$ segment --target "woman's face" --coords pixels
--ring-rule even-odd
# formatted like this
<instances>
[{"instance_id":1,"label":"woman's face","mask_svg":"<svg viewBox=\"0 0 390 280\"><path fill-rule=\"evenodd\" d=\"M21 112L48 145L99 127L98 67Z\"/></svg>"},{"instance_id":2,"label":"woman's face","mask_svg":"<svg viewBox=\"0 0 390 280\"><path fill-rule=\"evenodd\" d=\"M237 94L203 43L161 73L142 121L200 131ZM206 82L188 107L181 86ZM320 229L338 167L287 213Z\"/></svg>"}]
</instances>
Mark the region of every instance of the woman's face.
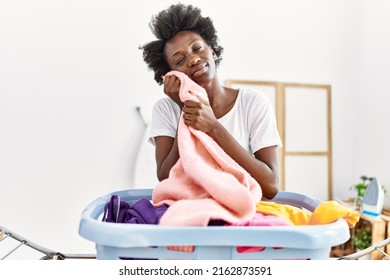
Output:
<instances>
[{"instance_id":1,"label":"woman's face","mask_svg":"<svg viewBox=\"0 0 390 280\"><path fill-rule=\"evenodd\" d=\"M215 54L209 45L203 40L201 36L196 33L189 31L180 31L166 43L164 51L166 61L172 70L180 71L188 75L190 78L203 87L212 81L215 75Z\"/></svg>"}]
</instances>

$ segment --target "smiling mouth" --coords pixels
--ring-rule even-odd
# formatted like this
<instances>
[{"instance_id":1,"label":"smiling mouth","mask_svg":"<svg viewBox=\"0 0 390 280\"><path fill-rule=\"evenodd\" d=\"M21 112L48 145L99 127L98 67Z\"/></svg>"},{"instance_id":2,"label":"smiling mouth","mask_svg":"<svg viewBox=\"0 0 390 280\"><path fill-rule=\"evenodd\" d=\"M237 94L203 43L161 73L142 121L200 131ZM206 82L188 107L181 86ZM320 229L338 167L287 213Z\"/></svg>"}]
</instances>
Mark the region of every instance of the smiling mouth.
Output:
<instances>
[{"instance_id":1,"label":"smiling mouth","mask_svg":"<svg viewBox=\"0 0 390 280\"><path fill-rule=\"evenodd\" d=\"M191 73L191 77L197 77L203 74L207 71L208 65L209 64L205 63L201 65L200 65L194 69Z\"/></svg>"}]
</instances>

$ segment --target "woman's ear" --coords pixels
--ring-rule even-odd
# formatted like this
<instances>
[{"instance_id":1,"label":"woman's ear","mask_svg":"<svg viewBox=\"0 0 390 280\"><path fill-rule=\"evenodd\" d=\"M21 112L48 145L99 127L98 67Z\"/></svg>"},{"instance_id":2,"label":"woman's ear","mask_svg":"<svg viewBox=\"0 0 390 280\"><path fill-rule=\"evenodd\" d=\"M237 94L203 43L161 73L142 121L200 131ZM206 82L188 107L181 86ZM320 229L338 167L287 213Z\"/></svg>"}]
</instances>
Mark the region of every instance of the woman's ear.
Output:
<instances>
[{"instance_id":1,"label":"woman's ear","mask_svg":"<svg viewBox=\"0 0 390 280\"><path fill-rule=\"evenodd\" d=\"M217 60L218 56L216 54L213 49L211 49L214 60Z\"/></svg>"},{"instance_id":2,"label":"woman's ear","mask_svg":"<svg viewBox=\"0 0 390 280\"><path fill-rule=\"evenodd\" d=\"M213 56L214 60L217 60L218 57L215 52L213 48L209 45L208 46L210 49Z\"/></svg>"}]
</instances>

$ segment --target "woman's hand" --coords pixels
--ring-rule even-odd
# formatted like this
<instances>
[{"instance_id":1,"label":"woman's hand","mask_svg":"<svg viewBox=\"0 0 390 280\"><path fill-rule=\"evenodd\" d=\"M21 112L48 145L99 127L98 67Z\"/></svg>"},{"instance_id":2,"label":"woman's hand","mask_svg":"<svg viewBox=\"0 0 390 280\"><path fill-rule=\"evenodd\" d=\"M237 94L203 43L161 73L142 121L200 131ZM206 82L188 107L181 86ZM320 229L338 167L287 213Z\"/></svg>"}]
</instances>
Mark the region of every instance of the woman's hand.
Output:
<instances>
[{"instance_id":1,"label":"woman's hand","mask_svg":"<svg viewBox=\"0 0 390 280\"><path fill-rule=\"evenodd\" d=\"M194 128L195 129L202 131L208 134L214 129L218 122L208 101L197 95L199 101L193 101L189 100L184 102L184 106L182 110L185 124Z\"/></svg>"},{"instance_id":2,"label":"woman's hand","mask_svg":"<svg viewBox=\"0 0 390 280\"><path fill-rule=\"evenodd\" d=\"M178 104L181 109L182 109L184 105L183 102L181 102L179 95L181 82L179 78L178 78L174 75L168 75L163 78L164 80L164 86L163 90L166 95L170 98L177 104Z\"/></svg>"}]
</instances>

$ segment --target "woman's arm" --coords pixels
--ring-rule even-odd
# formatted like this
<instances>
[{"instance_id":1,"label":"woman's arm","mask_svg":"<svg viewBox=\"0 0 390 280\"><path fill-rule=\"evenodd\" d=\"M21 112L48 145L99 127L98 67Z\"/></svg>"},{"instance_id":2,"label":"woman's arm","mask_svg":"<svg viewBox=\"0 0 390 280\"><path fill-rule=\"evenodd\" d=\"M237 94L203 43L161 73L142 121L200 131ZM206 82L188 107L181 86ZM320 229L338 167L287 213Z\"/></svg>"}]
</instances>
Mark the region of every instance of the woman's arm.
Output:
<instances>
[{"instance_id":1,"label":"woman's arm","mask_svg":"<svg viewBox=\"0 0 390 280\"><path fill-rule=\"evenodd\" d=\"M177 141L177 134L175 138L168 136L158 136L154 138L155 146L155 156L157 171L156 169L158 181L161 181L168 178L170 170L175 164L179 158L179 155ZM164 93L182 109L184 105L181 101L179 96L180 86L181 82L179 78L174 75L168 75L163 78L164 84Z\"/></svg>"},{"instance_id":2,"label":"woman's arm","mask_svg":"<svg viewBox=\"0 0 390 280\"><path fill-rule=\"evenodd\" d=\"M175 164L179 158L179 154L177 142L177 138L173 138L168 136L159 136L155 138L155 156L157 171L157 177L159 181L161 181L168 178L170 170Z\"/></svg>"},{"instance_id":3,"label":"woman's arm","mask_svg":"<svg viewBox=\"0 0 390 280\"><path fill-rule=\"evenodd\" d=\"M225 152L241 166L259 183L266 198L271 199L277 194L278 190L279 177L278 156L278 151L277 146L272 146L261 149L255 152L254 156L248 153L231 135L222 125L220 125L213 129L209 134L221 147Z\"/></svg>"}]
</instances>

